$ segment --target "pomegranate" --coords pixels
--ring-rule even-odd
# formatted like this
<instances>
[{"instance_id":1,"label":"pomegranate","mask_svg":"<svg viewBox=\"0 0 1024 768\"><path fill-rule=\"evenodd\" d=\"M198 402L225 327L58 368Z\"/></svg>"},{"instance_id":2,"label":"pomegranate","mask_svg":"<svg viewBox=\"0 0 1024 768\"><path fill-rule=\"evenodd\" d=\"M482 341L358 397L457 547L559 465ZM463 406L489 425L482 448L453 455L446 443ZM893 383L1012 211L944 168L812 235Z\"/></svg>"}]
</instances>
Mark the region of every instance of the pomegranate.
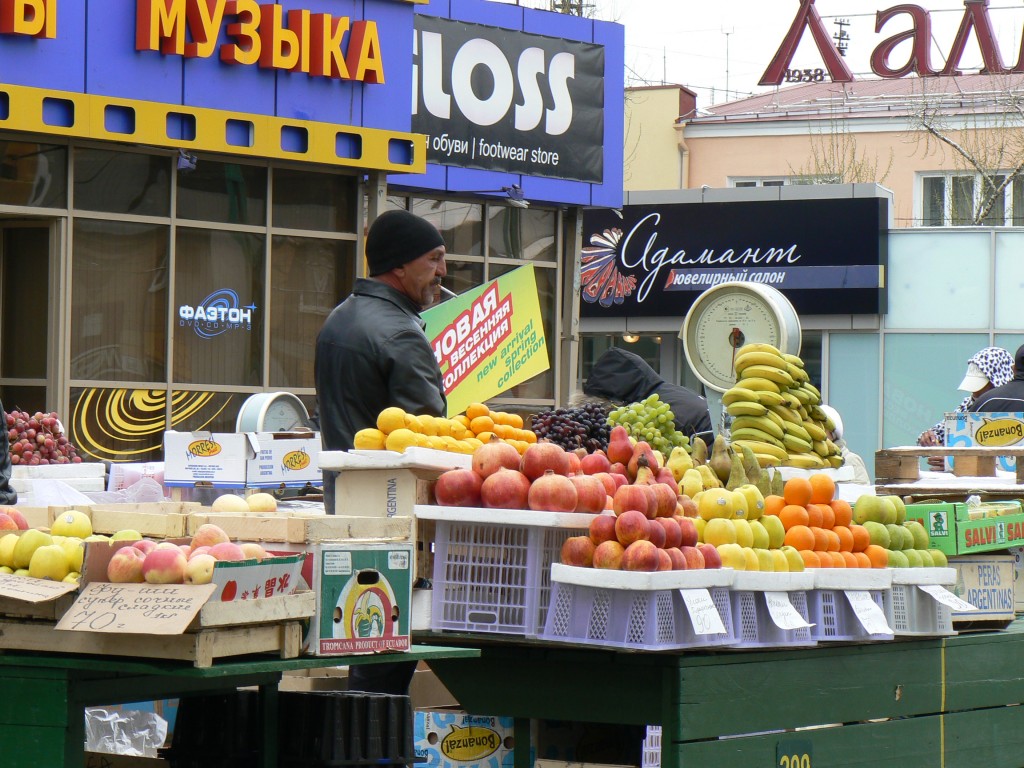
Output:
<instances>
[{"instance_id":1,"label":"pomegranate","mask_svg":"<svg viewBox=\"0 0 1024 768\"><path fill-rule=\"evenodd\" d=\"M520 472L516 470L502 468L482 481L481 491L482 505L487 508L516 509L526 509L531 484L528 478Z\"/></svg>"},{"instance_id":2,"label":"pomegranate","mask_svg":"<svg viewBox=\"0 0 1024 768\"><path fill-rule=\"evenodd\" d=\"M519 470L521 458L519 452L510 444L496 437L492 437L491 441L484 444L473 453L472 462L472 468L481 478L485 479L503 467L508 469Z\"/></svg>"},{"instance_id":3,"label":"pomegranate","mask_svg":"<svg viewBox=\"0 0 1024 768\"><path fill-rule=\"evenodd\" d=\"M520 470L530 481L534 481L543 476L548 469L559 475L565 476L569 475L569 459L565 450L559 445L549 442L539 442L530 445L523 453L521 461Z\"/></svg>"},{"instance_id":4,"label":"pomegranate","mask_svg":"<svg viewBox=\"0 0 1024 768\"><path fill-rule=\"evenodd\" d=\"M602 511L605 507L608 494L603 483L593 475L577 474L569 477L570 482L574 485L577 493L577 503L574 511L579 512L596 514Z\"/></svg>"},{"instance_id":5,"label":"pomegranate","mask_svg":"<svg viewBox=\"0 0 1024 768\"><path fill-rule=\"evenodd\" d=\"M482 477L476 472L469 469L455 469L444 472L439 476L434 488L434 496L437 504L444 506L473 507L481 506L481 497Z\"/></svg>"},{"instance_id":6,"label":"pomegranate","mask_svg":"<svg viewBox=\"0 0 1024 768\"><path fill-rule=\"evenodd\" d=\"M548 469L530 485L528 496L528 504L530 509L539 511L572 512L576 509L578 494L575 486L569 478Z\"/></svg>"}]
</instances>

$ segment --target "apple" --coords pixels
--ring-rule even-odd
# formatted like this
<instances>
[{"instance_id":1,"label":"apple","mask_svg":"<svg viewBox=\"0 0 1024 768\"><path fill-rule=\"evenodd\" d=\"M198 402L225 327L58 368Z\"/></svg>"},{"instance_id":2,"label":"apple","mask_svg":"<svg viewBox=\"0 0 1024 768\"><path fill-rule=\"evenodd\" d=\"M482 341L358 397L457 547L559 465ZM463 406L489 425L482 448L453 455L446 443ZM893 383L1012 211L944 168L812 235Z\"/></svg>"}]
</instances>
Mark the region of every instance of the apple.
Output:
<instances>
[{"instance_id":1,"label":"apple","mask_svg":"<svg viewBox=\"0 0 1024 768\"><path fill-rule=\"evenodd\" d=\"M204 546L212 546L219 543L230 541L230 537L223 529L216 525L211 523L205 523L196 530L191 541L191 545L194 549Z\"/></svg>"},{"instance_id":2,"label":"apple","mask_svg":"<svg viewBox=\"0 0 1024 768\"><path fill-rule=\"evenodd\" d=\"M200 554L191 558L186 564L183 577L183 583L188 584L206 584L211 582L217 560L209 554Z\"/></svg>"},{"instance_id":3,"label":"apple","mask_svg":"<svg viewBox=\"0 0 1024 768\"><path fill-rule=\"evenodd\" d=\"M187 564L187 558L177 546L173 545L164 549L159 546L145 556L142 565L142 574L145 582L152 584L179 584L183 582L185 568Z\"/></svg>"},{"instance_id":4,"label":"apple","mask_svg":"<svg viewBox=\"0 0 1024 768\"><path fill-rule=\"evenodd\" d=\"M144 555L146 555L157 547L157 542L146 539L142 539L132 544L132 546L140 551Z\"/></svg>"},{"instance_id":5,"label":"apple","mask_svg":"<svg viewBox=\"0 0 1024 768\"><path fill-rule=\"evenodd\" d=\"M201 546L193 548L191 552L188 556L188 560L200 554L208 554L211 546Z\"/></svg>"},{"instance_id":6,"label":"apple","mask_svg":"<svg viewBox=\"0 0 1024 768\"><path fill-rule=\"evenodd\" d=\"M277 499L270 493L261 492L250 495L245 500L249 512L256 513L273 513L277 511Z\"/></svg>"},{"instance_id":7,"label":"apple","mask_svg":"<svg viewBox=\"0 0 1024 768\"><path fill-rule=\"evenodd\" d=\"M111 558L107 566L107 580L113 583L141 583L145 581L143 574L144 553L135 547L130 545L119 548Z\"/></svg>"},{"instance_id":8,"label":"apple","mask_svg":"<svg viewBox=\"0 0 1024 768\"><path fill-rule=\"evenodd\" d=\"M264 547L257 543L251 542L247 542L239 545L245 559L254 559L261 560L265 559L269 556Z\"/></svg>"}]
</instances>

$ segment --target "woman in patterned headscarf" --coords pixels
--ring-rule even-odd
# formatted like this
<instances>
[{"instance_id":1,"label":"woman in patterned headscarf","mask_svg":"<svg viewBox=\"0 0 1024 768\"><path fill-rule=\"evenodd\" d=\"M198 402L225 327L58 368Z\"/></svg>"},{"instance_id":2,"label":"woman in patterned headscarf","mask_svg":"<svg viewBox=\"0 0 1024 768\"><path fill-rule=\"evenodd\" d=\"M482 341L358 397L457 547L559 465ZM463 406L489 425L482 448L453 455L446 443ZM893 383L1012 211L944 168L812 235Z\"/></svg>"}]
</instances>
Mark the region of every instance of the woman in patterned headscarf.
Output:
<instances>
[{"instance_id":1,"label":"woman in patterned headscarf","mask_svg":"<svg viewBox=\"0 0 1024 768\"><path fill-rule=\"evenodd\" d=\"M967 372L958 389L971 393L956 407L956 412L966 412L977 397L996 386L1000 386L1013 379L1013 355L1004 349L997 347L987 347L969 358ZM919 436L917 443L922 446L944 445L945 433L945 422L941 421ZM943 457L929 457L929 464L934 468L943 469Z\"/></svg>"}]
</instances>

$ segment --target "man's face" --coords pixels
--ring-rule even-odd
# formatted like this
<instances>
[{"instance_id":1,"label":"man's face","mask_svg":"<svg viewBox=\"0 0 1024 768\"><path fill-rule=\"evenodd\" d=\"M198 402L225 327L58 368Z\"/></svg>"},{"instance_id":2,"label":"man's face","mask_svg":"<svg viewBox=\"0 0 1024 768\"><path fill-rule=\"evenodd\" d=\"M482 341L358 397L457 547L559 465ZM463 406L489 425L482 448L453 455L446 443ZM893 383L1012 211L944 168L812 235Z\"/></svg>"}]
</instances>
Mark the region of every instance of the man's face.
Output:
<instances>
[{"instance_id":1,"label":"man's face","mask_svg":"<svg viewBox=\"0 0 1024 768\"><path fill-rule=\"evenodd\" d=\"M403 288L403 292L422 307L429 306L437 301L440 293L439 288L441 280L447 273L446 267L444 246L441 246L394 270Z\"/></svg>"}]
</instances>

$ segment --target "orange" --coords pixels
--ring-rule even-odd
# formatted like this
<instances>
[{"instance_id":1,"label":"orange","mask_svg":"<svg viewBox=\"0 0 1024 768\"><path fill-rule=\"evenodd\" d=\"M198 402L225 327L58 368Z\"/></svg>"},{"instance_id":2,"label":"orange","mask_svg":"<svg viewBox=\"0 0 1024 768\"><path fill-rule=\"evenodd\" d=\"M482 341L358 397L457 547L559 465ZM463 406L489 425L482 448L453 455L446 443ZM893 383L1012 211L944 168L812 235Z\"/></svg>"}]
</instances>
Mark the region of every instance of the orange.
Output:
<instances>
[{"instance_id":1,"label":"orange","mask_svg":"<svg viewBox=\"0 0 1024 768\"><path fill-rule=\"evenodd\" d=\"M810 500L812 489L810 482L806 478L794 477L785 482L783 495L787 504L805 506Z\"/></svg>"},{"instance_id":2,"label":"orange","mask_svg":"<svg viewBox=\"0 0 1024 768\"><path fill-rule=\"evenodd\" d=\"M787 505L782 508L778 515L786 530L794 526L799 525L808 526L808 516L807 511L804 507L796 505Z\"/></svg>"},{"instance_id":3,"label":"orange","mask_svg":"<svg viewBox=\"0 0 1024 768\"><path fill-rule=\"evenodd\" d=\"M810 476L808 480L811 487L810 502L820 504L829 504L833 499L835 495L835 484L831 477L823 473L817 473Z\"/></svg>"},{"instance_id":4,"label":"orange","mask_svg":"<svg viewBox=\"0 0 1024 768\"><path fill-rule=\"evenodd\" d=\"M819 567L824 568L830 568L834 567L832 558L827 551L816 551L814 553L819 559Z\"/></svg>"},{"instance_id":5,"label":"orange","mask_svg":"<svg viewBox=\"0 0 1024 768\"><path fill-rule=\"evenodd\" d=\"M806 508L807 510L809 521L808 525L815 527L827 527L823 525L823 516L819 505L813 504L809 504Z\"/></svg>"},{"instance_id":6,"label":"orange","mask_svg":"<svg viewBox=\"0 0 1024 768\"><path fill-rule=\"evenodd\" d=\"M783 544L792 546L798 550L811 550L815 545L815 537L810 528L804 525L794 525L786 531Z\"/></svg>"},{"instance_id":7,"label":"orange","mask_svg":"<svg viewBox=\"0 0 1024 768\"><path fill-rule=\"evenodd\" d=\"M483 432L494 432L495 425L493 419L487 415L481 415L471 419L470 428L474 433L478 435Z\"/></svg>"},{"instance_id":8,"label":"orange","mask_svg":"<svg viewBox=\"0 0 1024 768\"><path fill-rule=\"evenodd\" d=\"M838 534L833 529L822 529L824 532L828 541L827 546L827 550L833 552L839 552L841 549L841 540Z\"/></svg>"},{"instance_id":9,"label":"orange","mask_svg":"<svg viewBox=\"0 0 1024 768\"><path fill-rule=\"evenodd\" d=\"M501 438L506 440L514 438L514 428L504 423L495 423L493 430L494 434Z\"/></svg>"},{"instance_id":10,"label":"orange","mask_svg":"<svg viewBox=\"0 0 1024 768\"><path fill-rule=\"evenodd\" d=\"M857 567L864 568L871 568L871 561L869 557L863 552L853 552L853 554L856 559L858 563Z\"/></svg>"},{"instance_id":11,"label":"orange","mask_svg":"<svg viewBox=\"0 0 1024 768\"><path fill-rule=\"evenodd\" d=\"M847 501L840 499L835 499L829 504L835 515L835 521L834 525L838 526L842 525L849 526L852 521L852 517L853 511L851 506Z\"/></svg>"},{"instance_id":12,"label":"orange","mask_svg":"<svg viewBox=\"0 0 1024 768\"><path fill-rule=\"evenodd\" d=\"M782 496L773 495L769 495L764 498L764 510L763 514L770 515L779 515L782 508L786 506L786 502Z\"/></svg>"},{"instance_id":13,"label":"orange","mask_svg":"<svg viewBox=\"0 0 1024 768\"><path fill-rule=\"evenodd\" d=\"M864 554L869 558L872 568L884 568L888 566L888 551L877 545L871 544L864 550Z\"/></svg>"},{"instance_id":14,"label":"orange","mask_svg":"<svg viewBox=\"0 0 1024 768\"><path fill-rule=\"evenodd\" d=\"M821 562L818 554L810 550L800 550L799 553L803 560L804 560L805 568L817 568L821 566Z\"/></svg>"},{"instance_id":15,"label":"orange","mask_svg":"<svg viewBox=\"0 0 1024 768\"><path fill-rule=\"evenodd\" d=\"M470 425L470 419L464 414L460 414L455 416L452 420L457 422L467 429L469 429Z\"/></svg>"},{"instance_id":16,"label":"orange","mask_svg":"<svg viewBox=\"0 0 1024 768\"><path fill-rule=\"evenodd\" d=\"M848 566L846 560L843 556L843 553L832 551L825 553L831 557L834 568L844 568Z\"/></svg>"},{"instance_id":17,"label":"orange","mask_svg":"<svg viewBox=\"0 0 1024 768\"><path fill-rule=\"evenodd\" d=\"M845 559L845 567L850 568L855 568L862 567L858 561L858 558L851 552L843 551L838 553Z\"/></svg>"},{"instance_id":18,"label":"orange","mask_svg":"<svg viewBox=\"0 0 1024 768\"><path fill-rule=\"evenodd\" d=\"M870 544L870 536L868 531L863 525L852 524L848 526L853 538L852 552L864 552Z\"/></svg>"},{"instance_id":19,"label":"orange","mask_svg":"<svg viewBox=\"0 0 1024 768\"><path fill-rule=\"evenodd\" d=\"M486 444L492 441L492 437L495 437L494 433L490 431L483 431L475 434L475 438L479 440L482 444Z\"/></svg>"},{"instance_id":20,"label":"orange","mask_svg":"<svg viewBox=\"0 0 1024 768\"><path fill-rule=\"evenodd\" d=\"M496 425L500 425L511 426L508 413L497 411L491 411L489 415L490 415Z\"/></svg>"},{"instance_id":21,"label":"orange","mask_svg":"<svg viewBox=\"0 0 1024 768\"><path fill-rule=\"evenodd\" d=\"M813 526L809 528L813 534L815 539L814 548L815 551L827 551L829 548L829 540L824 530L819 527Z\"/></svg>"},{"instance_id":22,"label":"orange","mask_svg":"<svg viewBox=\"0 0 1024 768\"><path fill-rule=\"evenodd\" d=\"M523 439L529 444L533 444L537 442L537 438L536 433L531 430L523 430Z\"/></svg>"},{"instance_id":23,"label":"orange","mask_svg":"<svg viewBox=\"0 0 1024 768\"><path fill-rule=\"evenodd\" d=\"M831 529L838 538L839 540L839 551L853 552L854 538L848 526L836 526Z\"/></svg>"},{"instance_id":24,"label":"orange","mask_svg":"<svg viewBox=\"0 0 1024 768\"><path fill-rule=\"evenodd\" d=\"M517 429L522 429L524 425L524 421L521 415L514 413L509 413L509 421L510 425Z\"/></svg>"},{"instance_id":25,"label":"orange","mask_svg":"<svg viewBox=\"0 0 1024 768\"><path fill-rule=\"evenodd\" d=\"M814 506L822 513L822 523L821 527L829 529L835 527L835 513L831 506L824 504L815 504Z\"/></svg>"},{"instance_id":26,"label":"orange","mask_svg":"<svg viewBox=\"0 0 1024 768\"><path fill-rule=\"evenodd\" d=\"M470 421L479 416L486 416L490 414L489 406L479 403L471 403L466 409L465 414Z\"/></svg>"}]
</instances>

